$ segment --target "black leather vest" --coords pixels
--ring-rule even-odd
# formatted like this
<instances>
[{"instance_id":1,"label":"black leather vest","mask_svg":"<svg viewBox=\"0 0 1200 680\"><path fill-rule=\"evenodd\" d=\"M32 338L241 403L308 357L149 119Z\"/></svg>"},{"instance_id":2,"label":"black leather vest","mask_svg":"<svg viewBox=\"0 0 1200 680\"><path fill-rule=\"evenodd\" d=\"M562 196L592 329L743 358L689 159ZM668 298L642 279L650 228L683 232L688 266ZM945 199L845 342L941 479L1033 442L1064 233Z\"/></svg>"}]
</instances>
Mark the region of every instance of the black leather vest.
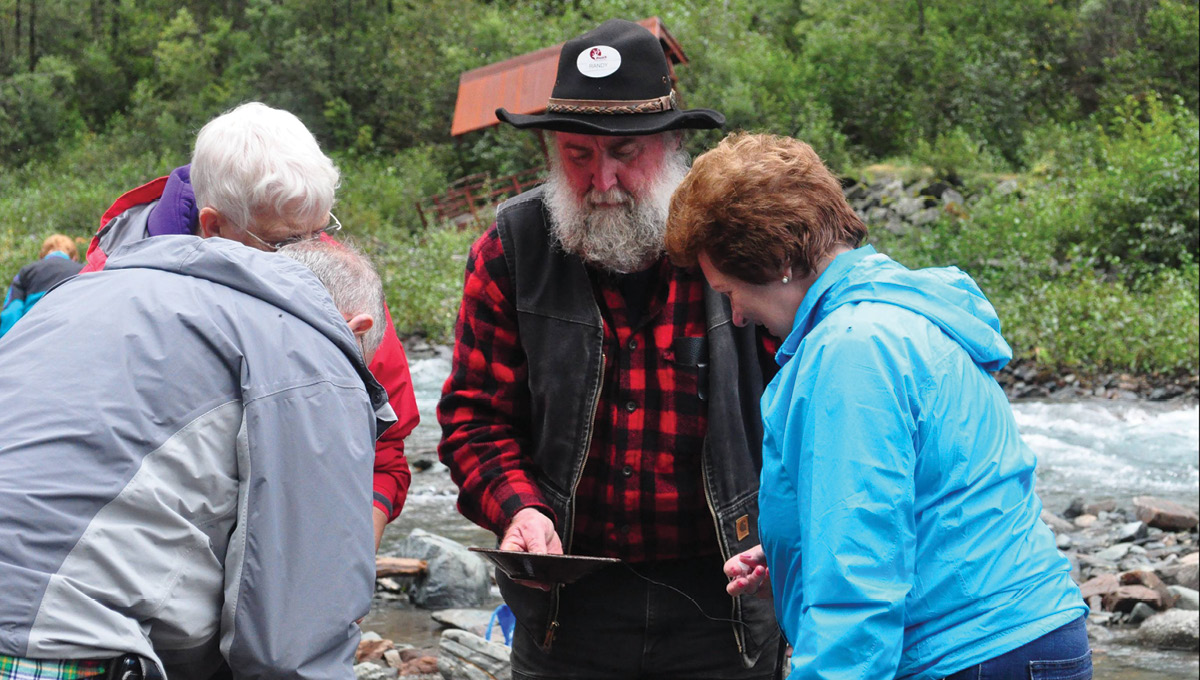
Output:
<instances>
[{"instance_id":1,"label":"black leather vest","mask_svg":"<svg viewBox=\"0 0 1200 680\"><path fill-rule=\"evenodd\" d=\"M586 461L603 376L603 322L584 263L578 256L565 253L553 244L539 188L504 202L497 210L497 228L514 286L519 338L527 360L531 423L532 456L539 471L537 482L556 515L565 552L570 553L574 520L574 493ZM701 458L705 491L724 559L759 544L757 527L762 428L758 402L765 386L764 366L760 359L760 342L753 327L734 327L727 300L706 285L704 299L708 347L708 428ZM771 602L753 597L731 598L733 631L748 667L778 634ZM530 632L546 634L544 646L549 646L557 621L557 589L548 594L511 583L498 571L497 576L506 601Z\"/></svg>"}]
</instances>

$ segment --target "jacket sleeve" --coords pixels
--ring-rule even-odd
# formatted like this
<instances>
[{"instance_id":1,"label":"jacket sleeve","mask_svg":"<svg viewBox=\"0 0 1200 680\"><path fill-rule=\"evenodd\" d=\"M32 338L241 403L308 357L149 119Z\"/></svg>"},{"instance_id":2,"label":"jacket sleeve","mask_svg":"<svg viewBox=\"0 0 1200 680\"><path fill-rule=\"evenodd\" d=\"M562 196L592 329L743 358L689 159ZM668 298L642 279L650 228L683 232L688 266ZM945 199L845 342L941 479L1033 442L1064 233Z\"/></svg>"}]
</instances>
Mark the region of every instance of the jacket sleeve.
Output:
<instances>
[{"instance_id":1,"label":"jacket sleeve","mask_svg":"<svg viewBox=\"0 0 1200 680\"><path fill-rule=\"evenodd\" d=\"M473 246L468 257L462 304L457 318L453 365L437 410L443 432L438 454L460 489L458 508L465 517L500 535L519 509L534 506L555 518L535 482L536 473L532 459L525 452L530 445L529 400L526 358L520 344L511 280L499 238L494 225Z\"/></svg>"},{"instance_id":2,"label":"jacket sleeve","mask_svg":"<svg viewBox=\"0 0 1200 680\"><path fill-rule=\"evenodd\" d=\"M400 514L405 502L411 479L411 472L405 455L404 440L418 424L419 416L406 355L394 329L389 310L385 307L385 332L380 345L369 367L370 371L388 393L390 403L398 420L376 440L373 482L373 505L387 515L389 522Z\"/></svg>"},{"instance_id":3,"label":"jacket sleeve","mask_svg":"<svg viewBox=\"0 0 1200 680\"><path fill-rule=\"evenodd\" d=\"M25 269L21 269L14 278L6 294L3 306L0 310L0 338L9 331L18 319L22 317L26 310L25 300L26 296L26 291L22 275Z\"/></svg>"},{"instance_id":4,"label":"jacket sleeve","mask_svg":"<svg viewBox=\"0 0 1200 680\"><path fill-rule=\"evenodd\" d=\"M914 484L915 452L911 378L898 368L889 350L870 334L847 328L833 343L806 353L782 436L784 473L798 491L800 593L782 593L782 597L802 599L782 607L792 619L783 626L793 635L792 680L890 678L896 675L903 647L906 598L911 587L915 549Z\"/></svg>"},{"instance_id":5,"label":"jacket sleeve","mask_svg":"<svg viewBox=\"0 0 1200 680\"><path fill-rule=\"evenodd\" d=\"M367 614L373 590L374 565L371 520L362 508L370 493L370 471L373 458L374 415L362 386L320 379L246 401L237 446L239 483L238 516L226 556L220 647L236 678L284 677L351 680L353 658L360 634L355 620Z\"/></svg>"}]
</instances>

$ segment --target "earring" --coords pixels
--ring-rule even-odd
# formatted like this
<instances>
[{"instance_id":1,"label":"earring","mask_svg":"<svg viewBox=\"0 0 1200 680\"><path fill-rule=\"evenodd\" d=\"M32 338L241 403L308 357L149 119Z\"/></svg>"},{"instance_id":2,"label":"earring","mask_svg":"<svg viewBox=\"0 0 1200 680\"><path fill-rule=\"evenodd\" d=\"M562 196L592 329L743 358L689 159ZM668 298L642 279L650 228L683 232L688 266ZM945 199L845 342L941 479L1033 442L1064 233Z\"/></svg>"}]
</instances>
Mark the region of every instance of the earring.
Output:
<instances>
[{"instance_id":1,"label":"earring","mask_svg":"<svg viewBox=\"0 0 1200 680\"><path fill-rule=\"evenodd\" d=\"M790 278L786 275L785 274L782 278L781 282L784 284L788 284L790 282Z\"/></svg>"}]
</instances>

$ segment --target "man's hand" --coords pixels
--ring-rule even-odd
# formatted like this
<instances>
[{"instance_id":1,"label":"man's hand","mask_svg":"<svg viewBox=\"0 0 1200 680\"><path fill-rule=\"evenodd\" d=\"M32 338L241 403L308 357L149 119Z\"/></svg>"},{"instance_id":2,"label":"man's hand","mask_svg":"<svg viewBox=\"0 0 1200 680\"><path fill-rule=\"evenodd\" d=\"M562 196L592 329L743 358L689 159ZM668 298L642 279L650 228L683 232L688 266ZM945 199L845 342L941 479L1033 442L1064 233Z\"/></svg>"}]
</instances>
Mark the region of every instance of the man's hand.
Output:
<instances>
[{"instance_id":1,"label":"man's hand","mask_svg":"<svg viewBox=\"0 0 1200 680\"><path fill-rule=\"evenodd\" d=\"M549 517L534 507L526 507L517 512L501 540L499 549L503 550L545 554L563 554L561 542Z\"/></svg>"},{"instance_id":2,"label":"man's hand","mask_svg":"<svg viewBox=\"0 0 1200 680\"><path fill-rule=\"evenodd\" d=\"M516 512L499 545L500 550L545 554L563 554L561 542L549 517L535 508L528 507ZM513 581L524 586L546 591L551 590L551 584L522 580Z\"/></svg>"},{"instance_id":3,"label":"man's hand","mask_svg":"<svg viewBox=\"0 0 1200 680\"><path fill-rule=\"evenodd\" d=\"M771 589L768 570L764 552L760 544L730 558L724 565L724 574L731 579L727 587L727 592L732 596L748 595L754 594L763 599L771 598Z\"/></svg>"}]
</instances>

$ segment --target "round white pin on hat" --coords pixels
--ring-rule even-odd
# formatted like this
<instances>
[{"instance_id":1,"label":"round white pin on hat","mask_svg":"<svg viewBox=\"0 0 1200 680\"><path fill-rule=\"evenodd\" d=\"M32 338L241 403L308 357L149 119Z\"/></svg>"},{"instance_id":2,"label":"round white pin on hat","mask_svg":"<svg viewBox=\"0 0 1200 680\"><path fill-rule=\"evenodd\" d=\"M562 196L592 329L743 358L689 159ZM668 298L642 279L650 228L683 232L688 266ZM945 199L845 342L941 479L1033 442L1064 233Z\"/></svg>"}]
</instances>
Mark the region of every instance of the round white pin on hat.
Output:
<instances>
[{"instance_id":1,"label":"round white pin on hat","mask_svg":"<svg viewBox=\"0 0 1200 680\"><path fill-rule=\"evenodd\" d=\"M605 45L597 45L582 51L577 57L577 67L581 74L588 77L597 78L605 77L615 72L621 64L621 55L616 49Z\"/></svg>"}]
</instances>

